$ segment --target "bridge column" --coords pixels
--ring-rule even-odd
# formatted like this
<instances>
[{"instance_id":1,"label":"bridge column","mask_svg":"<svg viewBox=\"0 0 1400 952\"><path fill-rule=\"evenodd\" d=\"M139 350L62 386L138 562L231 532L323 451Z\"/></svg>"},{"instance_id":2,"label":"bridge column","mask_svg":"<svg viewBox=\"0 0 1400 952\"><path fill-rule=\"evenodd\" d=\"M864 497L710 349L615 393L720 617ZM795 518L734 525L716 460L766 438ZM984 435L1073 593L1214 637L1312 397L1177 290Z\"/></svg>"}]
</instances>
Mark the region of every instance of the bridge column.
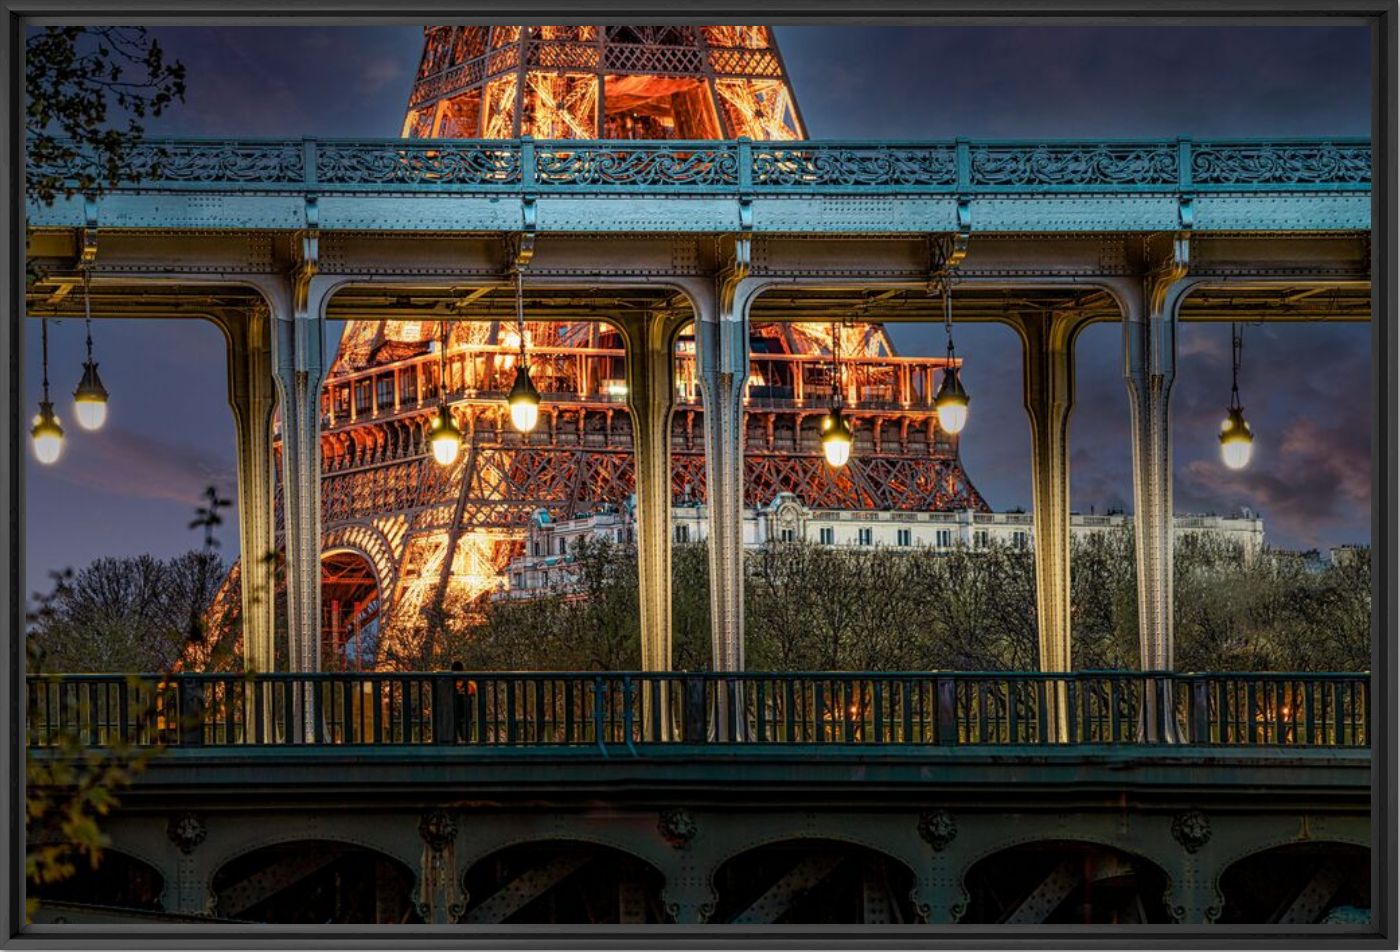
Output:
<instances>
[{"instance_id":1,"label":"bridge column","mask_svg":"<svg viewBox=\"0 0 1400 952\"><path fill-rule=\"evenodd\" d=\"M637 537L642 667L644 671L671 671L672 661L671 588L671 462L670 426L674 395L674 360L672 349L674 322L650 316L623 322L627 343L627 401L632 420L635 467ZM664 683L659 690L661 738L670 737L670 712ZM644 732L649 732L653 721L651 691L643 693Z\"/></svg>"},{"instance_id":2,"label":"bridge column","mask_svg":"<svg viewBox=\"0 0 1400 952\"><path fill-rule=\"evenodd\" d=\"M294 672L320 671L321 583L321 528L320 495L321 472L320 421L320 392L325 372L323 303L326 294L313 277L310 292L302 291L297 306L278 310L276 315L275 358L281 413L283 503L289 633L289 669Z\"/></svg>"},{"instance_id":3,"label":"bridge column","mask_svg":"<svg viewBox=\"0 0 1400 952\"><path fill-rule=\"evenodd\" d=\"M700 302L695 324L700 384L704 408L704 433L714 668L719 671L743 670L743 598L744 588L742 526L744 485L743 454L744 431L743 396L749 373L748 295L742 287L747 270L747 241L739 241L734 265L717 279L714 297Z\"/></svg>"},{"instance_id":4,"label":"bridge column","mask_svg":"<svg viewBox=\"0 0 1400 952\"><path fill-rule=\"evenodd\" d=\"M236 428L238 491L237 499L240 535L240 575L244 670L270 673L275 670L274 640L275 624L275 551L274 470L272 452L272 422L276 399L275 382L272 368L270 316L266 308L260 307L226 316L221 322L228 340L228 394Z\"/></svg>"},{"instance_id":5,"label":"bridge column","mask_svg":"<svg viewBox=\"0 0 1400 952\"><path fill-rule=\"evenodd\" d=\"M1171 443L1169 401L1176 368L1176 310L1183 292L1189 256L1189 239L1183 235L1161 235L1148 242L1149 267L1136 293L1127 296L1124 320L1124 369L1131 410L1135 534L1141 669L1164 672L1174 667L1173 608L1173 520ZM1146 740L1175 740L1179 733L1172 712L1160 690L1146 690L1143 727Z\"/></svg>"},{"instance_id":6,"label":"bridge column","mask_svg":"<svg viewBox=\"0 0 1400 952\"><path fill-rule=\"evenodd\" d=\"M1069 459L1068 428L1074 397L1074 340L1086 322L1078 314L1021 314L1015 323L1023 344L1023 396L1031 428L1035 575L1040 669L1044 672L1067 672L1071 670L1071 613ZM1066 684L1060 683L1046 698L1052 706L1048 720L1051 741L1067 737Z\"/></svg>"}]
</instances>

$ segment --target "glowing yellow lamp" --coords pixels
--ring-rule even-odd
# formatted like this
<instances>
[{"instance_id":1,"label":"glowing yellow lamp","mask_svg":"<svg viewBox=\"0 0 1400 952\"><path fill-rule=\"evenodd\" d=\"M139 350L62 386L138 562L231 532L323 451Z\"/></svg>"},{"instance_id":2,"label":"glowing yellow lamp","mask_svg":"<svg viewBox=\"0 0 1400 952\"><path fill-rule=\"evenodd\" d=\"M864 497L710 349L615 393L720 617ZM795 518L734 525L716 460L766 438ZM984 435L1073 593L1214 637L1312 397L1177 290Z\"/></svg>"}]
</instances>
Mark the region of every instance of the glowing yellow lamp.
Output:
<instances>
[{"instance_id":1,"label":"glowing yellow lamp","mask_svg":"<svg viewBox=\"0 0 1400 952\"><path fill-rule=\"evenodd\" d=\"M852 431L841 415L840 409L836 408L824 420L822 440L823 449L826 460L829 465L836 468L846 465L851 455L853 440Z\"/></svg>"},{"instance_id":2,"label":"glowing yellow lamp","mask_svg":"<svg viewBox=\"0 0 1400 952\"><path fill-rule=\"evenodd\" d=\"M935 399L935 407L941 428L946 432L952 434L959 434L967 423L969 397L961 382L957 369L950 367L945 370L941 384Z\"/></svg>"},{"instance_id":3,"label":"glowing yellow lamp","mask_svg":"<svg viewBox=\"0 0 1400 952\"><path fill-rule=\"evenodd\" d=\"M1251 428L1244 418L1242 408L1231 408L1226 419L1222 423L1219 439L1221 446L1222 459L1227 467L1233 470L1243 469L1249 464L1252 454L1253 437Z\"/></svg>"},{"instance_id":4,"label":"glowing yellow lamp","mask_svg":"<svg viewBox=\"0 0 1400 952\"><path fill-rule=\"evenodd\" d=\"M74 393L75 415L80 426L86 430L93 431L100 429L104 425L107 414L108 393L102 383L97 371L97 364L90 359L84 364L84 372L80 382Z\"/></svg>"},{"instance_id":5,"label":"glowing yellow lamp","mask_svg":"<svg viewBox=\"0 0 1400 952\"><path fill-rule=\"evenodd\" d=\"M538 422L541 397L530 377L527 368L522 364L517 366L515 382L507 398L513 425L518 432L528 433L534 430Z\"/></svg>"},{"instance_id":6,"label":"glowing yellow lamp","mask_svg":"<svg viewBox=\"0 0 1400 952\"><path fill-rule=\"evenodd\" d=\"M43 400L40 404L40 412L35 418L31 433L36 458L41 464L50 465L57 461L61 454L63 447L64 432L54 413L50 402Z\"/></svg>"},{"instance_id":7,"label":"glowing yellow lamp","mask_svg":"<svg viewBox=\"0 0 1400 952\"><path fill-rule=\"evenodd\" d=\"M439 464L444 466L451 465L458 457L463 440L462 433L454 423L447 407L443 406L440 410L439 417L429 435L429 440L435 460Z\"/></svg>"}]
</instances>

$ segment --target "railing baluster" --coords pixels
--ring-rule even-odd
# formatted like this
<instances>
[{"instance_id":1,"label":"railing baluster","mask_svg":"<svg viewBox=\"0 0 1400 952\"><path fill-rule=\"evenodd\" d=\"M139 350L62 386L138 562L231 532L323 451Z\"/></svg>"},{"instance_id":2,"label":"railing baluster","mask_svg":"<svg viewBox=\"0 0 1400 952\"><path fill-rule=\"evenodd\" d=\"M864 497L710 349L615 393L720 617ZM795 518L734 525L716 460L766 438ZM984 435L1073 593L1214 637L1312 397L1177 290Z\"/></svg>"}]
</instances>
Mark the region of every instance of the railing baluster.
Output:
<instances>
[{"instance_id":1,"label":"railing baluster","mask_svg":"<svg viewBox=\"0 0 1400 952\"><path fill-rule=\"evenodd\" d=\"M565 743L573 744L578 739L574 737L574 678L565 676L563 687L564 691L564 727Z\"/></svg>"},{"instance_id":2,"label":"railing baluster","mask_svg":"<svg viewBox=\"0 0 1400 952\"><path fill-rule=\"evenodd\" d=\"M1334 733L1333 742L1335 746L1345 746L1347 742L1347 723L1349 719L1349 714L1343 716L1348 707L1344 702L1344 685L1337 681L1333 686Z\"/></svg>"},{"instance_id":3,"label":"railing baluster","mask_svg":"<svg viewBox=\"0 0 1400 952\"><path fill-rule=\"evenodd\" d=\"M769 740L767 736L766 703L765 690L766 680L761 678L756 681L755 740L760 743L765 743Z\"/></svg>"},{"instance_id":4,"label":"railing baluster","mask_svg":"<svg viewBox=\"0 0 1400 952\"><path fill-rule=\"evenodd\" d=\"M794 680L789 676L783 679L784 691L784 701L785 739L787 743L797 743L795 735Z\"/></svg>"},{"instance_id":5,"label":"railing baluster","mask_svg":"<svg viewBox=\"0 0 1400 952\"><path fill-rule=\"evenodd\" d=\"M1160 672L862 674L857 672L749 675L724 672L689 675L646 673L460 675L434 672L366 675L352 673L245 675L176 674L145 682L126 676L30 676L25 687L30 744L43 747L69 735L94 748L115 742L226 746L238 744L448 744L463 741L526 748L595 743L604 755L613 744L708 743L851 745L1021 745L1047 743L1054 730L1055 697L1064 696L1065 744L1140 744L1148 697L1155 699L1160 726L1174 723L1191 745L1284 747L1301 746L1365 747L1369 742L1369 682L1366 675L1261 673L1176 675Z\"/></svg>"},{"instance_id":6,"label":"railing baluster","mask_svg":"<svg viewBox=\"0 0 1400 952\"><path fill-rule=\"evenodd\" d=\"M873 715L871 719L873 738L873 743L880 744L884 743L883 720L883 679L877 676L872 681L872 701Z\"/></svg>"},{"instance_id":7,"label":"railing baluster","mask_svg":"<svg viewBox=\"0 0 1400 952\"><path fill-rule=\"evenodd\" d=\"M544 685L542 680L536 680L534 686L534 705L535 703L533 737L534 743L542 743L544 739Z\"/></svg>"}]
</instances>

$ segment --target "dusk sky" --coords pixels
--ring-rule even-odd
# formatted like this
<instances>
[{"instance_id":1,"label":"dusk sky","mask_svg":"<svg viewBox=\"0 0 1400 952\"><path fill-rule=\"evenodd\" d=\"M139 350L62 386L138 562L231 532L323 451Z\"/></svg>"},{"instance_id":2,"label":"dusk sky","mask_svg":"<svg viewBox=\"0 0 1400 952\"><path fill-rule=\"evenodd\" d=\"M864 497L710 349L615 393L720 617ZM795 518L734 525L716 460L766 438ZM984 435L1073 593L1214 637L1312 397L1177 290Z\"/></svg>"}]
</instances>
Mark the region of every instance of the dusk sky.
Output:
<instances>
[{"instance_id":1,"label":"dusk sky","mask_svg":"<svg viewBox=\"0 0 1400 952\"><path fill-rule=\"evenodd\" d=\"M1365 27L777 27L776 34L812 138L976 138L1344 136L1369 135L1369 37ZM29 590L42 586L48 570L118 554L172 555L198 543L186 526L203 488L213 482L232 497L235 483L232 420L227 406L223 339L212 325L144 322L96 324L96 355L112 399L108 426L97 435L80 431L73 420L71 394L82 369L82 322L67 321L50 327L51 380L56 408L70 435L58 466L28 465L27 570ZM1227 513L1246 505L1263 514L1269 544L1293 549L1370 542L1370 331L1368 325L1246 326L1241 394L1256 435L1255 463L1241 474L1220 465L1216 432L1229 396L1229 326L1184 325L1173 405L1176 511ZM188 65L188 101L147 129L165 135L378 137L398 135L423 40L419 27L326 27L163 28L155 31L169 54ZM1029 431L1021 401L1019 347L1010 329L960 326L955 334L973 404L962 446L966 471L994 509L1030 508ZM1080 340L1077 403L1072 422L1072 504L1078 510L1131 507L1128 408L1121 363L1121 330L1117 324L1091 327ZM941 353L942 328L899 328L895 345L908 354ZM29 326L26 420L39 400L40 344L38 323ZM237 554L236 516L221 532L225 556Z\"/></svg>"}]
</instances>

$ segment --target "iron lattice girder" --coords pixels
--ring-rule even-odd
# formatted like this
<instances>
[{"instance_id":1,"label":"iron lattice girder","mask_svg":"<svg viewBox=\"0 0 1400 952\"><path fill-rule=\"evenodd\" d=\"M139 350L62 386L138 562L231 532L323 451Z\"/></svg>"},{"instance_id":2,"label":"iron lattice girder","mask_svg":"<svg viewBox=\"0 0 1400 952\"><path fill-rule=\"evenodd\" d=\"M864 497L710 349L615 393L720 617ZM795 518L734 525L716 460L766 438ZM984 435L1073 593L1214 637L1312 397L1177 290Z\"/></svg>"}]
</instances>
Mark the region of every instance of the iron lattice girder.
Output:
<instances>
[{"instance_id":1,"label":"iron lattice girder","mask_svg":"<svg viewBox=\"0 0 1400 952\"><path fill-rule=\"evenodd\" d=\"M890 509L914 511L987 510L985 503L955 458L868 455L852 460L848 470L834 474L818 454L749 454L745 461L745 506L765 506L777 493L795 493L808 505L820 509ZM468 497L464 527L523 527L534 510L545 507L564 519L576 514L588 503L623 502L634 490L634 469L630 451L532 448L526 451L508 447L481 447ZM443 469L425 455L404 463L390 463L345 473L329 472L323 478L322 507L328 531L337 524L393 512L415 511L450 504L457 494L457 478L442 480ZM676 502L702 502L705 497L704 455L697 450L673 450L672 495ZM419 475L440 477L431 484Z\"/></svg>"},{"instance_id":2,"label":"iron lattice girder","mask_svg":"<svg viewBox=\"0 0 1400 952\"><path fill-rule=\"evenodd\" d=\"M1368 230L1370 223L1370 145L1363 139L1232 142L1147 141L1135 143L832 142L756 143L722 140L672 145L618 140L498 141L382 139L353 142L169 140L139 144L134 151L163 156L157 176L116 188L96 203L102 228L297 229L305 221L305 195L317 194L320 230L426 230L512 232L531 219L539 232L733 232L749 221L752 233L917 233L957 231L969 219L976 233L1168 231L1189 227L1195 232ZM31 225L82 228L90 221L81 196L27 208ZM85 160L81 155L67 166L35 170L75 178Z\"/></svg>"}]
</instances>

